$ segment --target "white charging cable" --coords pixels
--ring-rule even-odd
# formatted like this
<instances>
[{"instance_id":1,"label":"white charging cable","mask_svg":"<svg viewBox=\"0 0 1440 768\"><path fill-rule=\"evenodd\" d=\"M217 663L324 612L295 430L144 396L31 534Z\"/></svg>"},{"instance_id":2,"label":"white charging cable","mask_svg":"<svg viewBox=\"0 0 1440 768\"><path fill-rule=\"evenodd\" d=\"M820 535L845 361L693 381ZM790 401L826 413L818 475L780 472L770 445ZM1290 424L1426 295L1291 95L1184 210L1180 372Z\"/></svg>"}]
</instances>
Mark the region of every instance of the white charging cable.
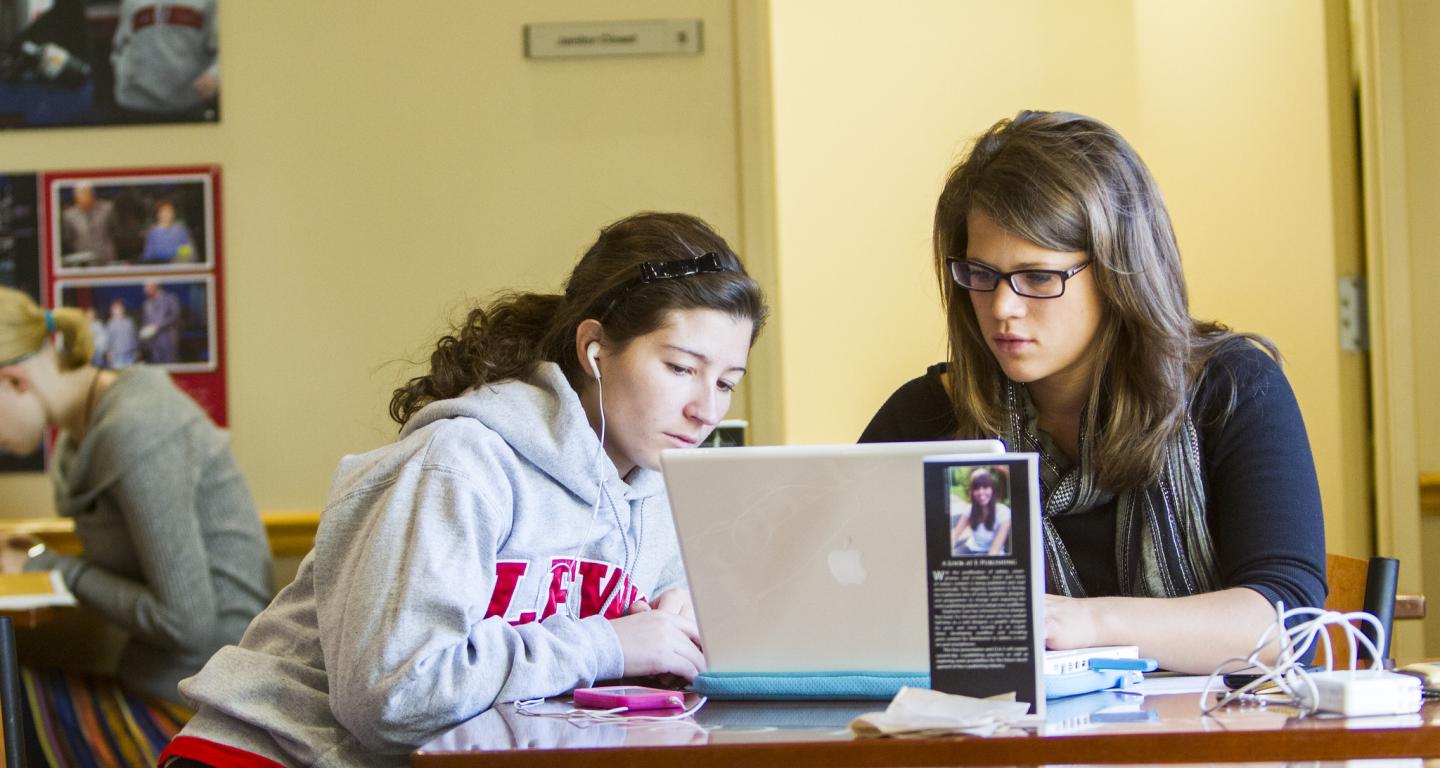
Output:
<instances>
[{"instance_id":1,"label":"white charging cable","mask_svg":"<svg viewBox=\"0 0 1440 768\"><path fill-rule=\"evenodd\" d=\"M1359 649L1363 646L1374 661L1372 669L1384 669L1379 648L1385 647L1385 629L1377 617L1365 611L1339 612L1307 607L1285 610L1282 603L1276 602L1276 621L1265 630L1249 655L1225 660L1211 673L1200 695L1200 705L1203 713L1208 715L1230 704L1240 702L1283 703L1293 705L1307 712L1314 712L1320 697L1304 661L1318 643L1324 650L1324 671L1334 671L1335 652L1327 627L1340 626L1348 642L1349 669L1358 669ZM1207 706L1207 699L1225 675L1254 673L1256 678L1219 696ZM1273 667L1260 660L1264 651L1278 647L1280 652ZM1376 641L1372 641L1353 624L1357 620L1375 628ZM1311 617L1291 627L1286 622L1302 617Z\"/></svg>"}]
</instances>

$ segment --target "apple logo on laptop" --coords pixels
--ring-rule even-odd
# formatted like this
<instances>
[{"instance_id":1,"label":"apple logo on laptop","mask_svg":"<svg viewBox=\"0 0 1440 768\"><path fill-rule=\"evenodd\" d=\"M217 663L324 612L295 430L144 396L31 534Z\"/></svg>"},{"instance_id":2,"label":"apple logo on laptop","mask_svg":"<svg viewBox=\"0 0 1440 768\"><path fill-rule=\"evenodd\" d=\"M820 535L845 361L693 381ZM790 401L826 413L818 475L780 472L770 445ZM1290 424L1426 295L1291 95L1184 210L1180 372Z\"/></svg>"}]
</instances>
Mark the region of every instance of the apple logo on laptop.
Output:
<instances>
[{"instance_id":1,"label":"apple logo on laptop","mask_svg":"<svg viewBox=\"0 0 1440 768\"><path fill-rule=\"evenodd\" d=\"M828 556L828 566L831 574L837 583L844 585L855 585L862 584L866 581L867 573L862 563L861 552L850 545L848 540L843 548L833 549Z\"/></svg>"}]
</instances>

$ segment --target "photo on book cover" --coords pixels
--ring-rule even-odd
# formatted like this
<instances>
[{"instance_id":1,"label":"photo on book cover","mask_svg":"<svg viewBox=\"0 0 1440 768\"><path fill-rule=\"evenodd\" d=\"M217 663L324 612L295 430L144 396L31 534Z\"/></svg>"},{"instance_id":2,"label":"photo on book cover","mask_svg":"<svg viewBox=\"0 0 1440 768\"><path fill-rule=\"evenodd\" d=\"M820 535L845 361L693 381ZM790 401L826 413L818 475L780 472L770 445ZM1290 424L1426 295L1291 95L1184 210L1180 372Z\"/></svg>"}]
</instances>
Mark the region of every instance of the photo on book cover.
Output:
<instances>
[{"instance_id":1,"label":"photo on book cover","mask_svg":"<svg viewBox=\"0 0 1440 768\"><path fill-rule=\"evenodd\" d=\"M925 459L924 477L931 681L934 690L980 698L1008 694L1032 705L1034 714L1044 714L1043 568L1037 457L1031 453L930 456Z\"/></svg>"},{"instance_id":2,"label":"photo on book cover","mask_svg":"<svg viewBox=\"0 0 1440 768\"><path fill-rule=\"evenodd\" d=\"M949 467L949 510L952 557L1007 556L1012 552L1009 533L1012 526L1009 487L1009 466L1001 465L955 466Z\"/></svg>"}]
</instances>

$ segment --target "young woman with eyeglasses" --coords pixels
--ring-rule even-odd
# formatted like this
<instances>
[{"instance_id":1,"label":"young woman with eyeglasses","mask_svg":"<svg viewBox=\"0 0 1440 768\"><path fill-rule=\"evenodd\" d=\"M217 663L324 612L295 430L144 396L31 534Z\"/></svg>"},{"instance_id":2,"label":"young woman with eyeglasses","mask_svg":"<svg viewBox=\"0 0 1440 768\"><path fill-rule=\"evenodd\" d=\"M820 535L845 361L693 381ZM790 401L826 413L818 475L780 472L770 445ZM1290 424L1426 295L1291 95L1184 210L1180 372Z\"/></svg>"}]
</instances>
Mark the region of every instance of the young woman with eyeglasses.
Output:
<instances>
[{"instance_id":1,"label":"young woman with eyeglasses","mask_svg":"<svg viewBox=\"0 0 1440 768\"><path fill-rule=\"evenodd\" d=\"M341 460L316 538L293 583L254 621L241 644L222 650L180 690L200 708L161 760L175 766L348 765L398 761L424 741L502 702L553 696L606 679L655 675L690 679L705 668L659 466L661 450L698 446L723 417L767 313L761 290L723 239L694 216L648 212L610 224L577 263L561 294L504 294L437 342L428 371L395 391L389 411L402 428L394 444Z\"/></svg>"},{"instance_id":2,"label":"young woman with eyeglasses","mask_svg":"<svg viewBox=\"0 0 1440 768\"><path fill-rule=\"evenodd\" d=\"M1325 598L1325 546L1318 484L1301 414L1269 340L1191 317L1175 234L1158 188L1140 157L1118 133L1099 121L1068 113L1023 112L990 128L954 168L938 200L932 242L947 324L951 359L901 387L874 416L861 441L924 440L1000 436L1012 450L1040 453L1047 585L1046 642L1051 649L1132 643L1167 669L1206 674L1227 657L1247 654L1276 615L1274 606L1320 606Z\"/></svg>"}]
</instances>

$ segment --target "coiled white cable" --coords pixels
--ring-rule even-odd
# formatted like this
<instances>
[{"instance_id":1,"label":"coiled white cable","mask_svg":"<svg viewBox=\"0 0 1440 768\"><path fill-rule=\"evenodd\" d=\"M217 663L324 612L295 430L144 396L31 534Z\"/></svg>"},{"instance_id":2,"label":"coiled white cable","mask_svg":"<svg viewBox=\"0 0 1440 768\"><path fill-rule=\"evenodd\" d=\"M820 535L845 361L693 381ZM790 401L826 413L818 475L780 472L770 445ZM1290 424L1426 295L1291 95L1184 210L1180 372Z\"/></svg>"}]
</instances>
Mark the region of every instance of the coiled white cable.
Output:
<instances>
[{"instance_id":1,"label":"coiled white cable","mask_svg":"<svg viewBox=\"0 0 1440 768\"><path fill-rule=\"evenodd\" d=\"M1307 712L1314 712L1320 698L1304 662L1318 642L1324 650L1324 671L1334 670L1335 652L1327 627L1341 626L1348 642L1348 669L1358 669L1360 647L1365 648L1373 662L1373 669L1384 669L1379 648L1385 647L1385 630L1378 618L1365 611L1339 612L1307 607L1285 610L1282 603L1276 602L1276 621L1265 630L1249 655L1225 660L1211 673L1200 695L1200 705L1203 713L1208 715L1230 704L1240 702L1283 703L1293 705ZM1224 675L1258 673L1253 681L1220 695L1210 704L1205 703ZM1273 667L1260 660L1263 652L1277 645L1281 649ZM1357 620L1375 628L1376 641L1372 641L1353 624ZM1292 627L1286 625L1288 621L1299 617L1311 617ZM1259 693L1268 686L1274 686L1274 690Z\"/></svg>"}]
</instances>

